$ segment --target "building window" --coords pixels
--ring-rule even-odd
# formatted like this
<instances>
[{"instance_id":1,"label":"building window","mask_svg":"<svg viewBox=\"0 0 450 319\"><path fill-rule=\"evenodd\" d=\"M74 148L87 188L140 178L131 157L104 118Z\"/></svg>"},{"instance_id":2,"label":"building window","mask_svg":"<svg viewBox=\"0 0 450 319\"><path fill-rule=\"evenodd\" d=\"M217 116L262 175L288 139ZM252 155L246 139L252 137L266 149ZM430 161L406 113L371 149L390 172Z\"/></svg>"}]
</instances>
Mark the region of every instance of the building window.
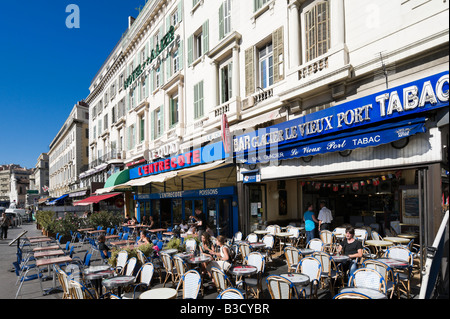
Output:
<instances>
[{"instance_id":1,"label":"building window","mask_svg":"<svg viewBox=\"0 0 450 319\"><path fill-rule=\"evenodd\" d=\"M223 39L227 34L231 32L231 0L224 0L222 4L219 9L219 39Z\"/></svg>"},{"instance_id":2,"label":"building window","mask_svg":"<svg viewBox=\"0 0 450 319\"><path fill-rule=\"evenodd\" d=\"M180 50L178 49L173 55L173 64L172 62L173 68L173 74L177 73L180 69L180 59L179 52Z\"/></svg>"},{"instance_id":3,"label":"building window","mask_svg":"<svg viewBox=\"0 0 450 319\"><path fill-rule=\"evenodd\" d=\"M179 105L178 96L172 96L170 100L170 127L172 127L179 123Z\"/></svg>"},{"instance_id":4,"label":"building window","mask_svg":"<svg viewBox=\"0 0 450 319\"><path fill-rule=\"evenodd\" d=\"M128 127L128 150L130 150L134 149L136 140L136 138L135 134L136 134L135 126L134 124Z\"/></svg>"},{"instance_id":5,"label":"building window","mask_svg":"<svg viewBox=\"0 0 450 319\"><path fill-rule=\"evenodd\" d=\"M221 94L221 103L224 103L230 100L232 96L232 62L230 62L220 68L220 72Z\"/></svg>"},{"instance_id":6,"label":"building window","mask_svg":"<svg viewBox=\"0 0 450 319\"><path fill-rule=\"evenodd\" d=\"M100 136L102 132L102 121L100 118L98 121L98 136Z\"/></svg>"},{"instance_id":7,"label":"building window","mask_svg":"<svg viewBox=\"0 0 450 319\"><path fill-rule=\"evenodd\" d=\"M113 106L111 110L111 116L112 122L110 123L115 124L116 122L117 115L116 114L117 106Z\"/></svg>"},{"instance_id":8,"label":"building window","mask_svg":"<svg viewBox=\"0 0 450 319\"><path fill-rule=\"evenodd\" d=\"M161 77L162 79L161 65L156 69L155 74L155 82L156 88L158 88L162 85L162 81Z\"/></svg>"},{"instance_id":9,"label":"building window","mask_svg":"<svg viewBox=\"0 0 450 319\"><path fill-rule=\"evenodd\" d=\"M198 119L202 117L203 117L204 111L204 91L203 93L204 86L204 82L202 81L200 82L194 86L194 119Z\"/></svg>"},{"instance_id":10,"label":"building window","mask_svg":"<svg viewBox=\"0 0 450 319\"><path fill-rule=\"evenodd\" d=\"M264 89L272 85L273 83L273 54L272 43L265 46L259 50L259 61L260 83L260 87Z\"/></svg>"},{"instance_id":11,"label":"building window","mask_svg":"<svg viewBox=\"0 0 450 319\"><path fill-rule=\"evenodd\" d=\"M143 115L141 115L139 119L139 141L140 143L144 142L145 138L145 116Z\"/></svg>"},{"instance_id":12,"label":"building window","mask_svg":"<svg viewBox=\"0 0 450 319\"><path fill-rule=\"evenodd\" d=\"M97 136L96 133L97 135L97 128L95 125L93 128L93 139L95 140Z\"/></svg>"},{"instance_id":13,"label":"building window","mask_svg":"<svg viewBox=\"0 0 450 319\"><path fill-rule=\"evenodd\" d=\"M147 86L147 82L148 80L146 75L145 77L143 77L140 87L141 91L140 96L141 101L148 97Z\"/></svg>"},{"instance_id":14,"label":"building window","mask_svg":"<svg viewBox=\"0 0 450 319\"><path fill-rule=\"evenodd\" d=\"M158 138L162 135L163 127L163 118L162 107L160 107L156 109L153 114L153 126L154 130L153 133L153 137L154 139Z\"/></svg>"},{"instance_id":15,"label":"building window","mask_svg":"<svg viewBox=\"0 0 450 319\"><path fill-rule=\"evenodd\" d=\"M104 119L104 124L103 122L104 126L104 130L105 132L108 128L108 114L105 114Z\"/></svg>"},{"instance_id":16,"label":"building window","mask_svg":"<svg viewBox=\"0 0 450 319\"><path fill-rule=\"evenodd\" d=\"M317 4L305 13L306 33L306 60L309 61L314 59L326 53L330 47L330 28L329 9L329 5L328 1L326 2L322 2Z\"/></svg>"},{"instance_id":17,"label":"building window","mask_svg":"<svg viewBox=\"0 0 450 319\"><path fill-rule=\"evenodd\" d=\"M179 10L177 10L179 9L175 10L172 14L170 18L171 24L172 26L176 26L180 21L179 14Z\"/></svg>"},{"instance_id":18,"label":"building window","mask_svg":"<svg viewBox=\"0 0 450 319\"><path fill-rule=\"evenodd\" d=\"M254 0L254 10L255 12L262 8L263 6L267 4L270 0Z\"/></svg>"},{"instance_id":19,"label":"building window","mask_svg":"<svg viewBox=\"0 0 450 319\"><path fill-rule=\"evenodd\" d=\"M192 35L188 39L188 60L190 66L194 61L198 59L207 52L209 51L209 20L207 20L200 29L199 29Z\"/></svg>"}]
</instances>

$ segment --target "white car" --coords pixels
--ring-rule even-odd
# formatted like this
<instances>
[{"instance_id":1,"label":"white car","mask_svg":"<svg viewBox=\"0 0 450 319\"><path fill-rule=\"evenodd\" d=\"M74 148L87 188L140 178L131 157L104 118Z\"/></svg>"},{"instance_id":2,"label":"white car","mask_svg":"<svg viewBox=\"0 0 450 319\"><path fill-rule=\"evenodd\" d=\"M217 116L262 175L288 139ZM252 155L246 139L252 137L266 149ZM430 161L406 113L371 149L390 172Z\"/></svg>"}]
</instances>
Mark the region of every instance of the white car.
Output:
<instances>
[{"instance_id":1,"label":"white car","mask_svg":"<svg viewBox=\"0 0 450 319\"><path fill-rule=\"evenodd\" d=\"M11 219L11 225L12 227L16 227L22 224L22 221L25 217L26 219L26 211L23 209L8 208L5 212Z\"/></svg>"}]
</instances>

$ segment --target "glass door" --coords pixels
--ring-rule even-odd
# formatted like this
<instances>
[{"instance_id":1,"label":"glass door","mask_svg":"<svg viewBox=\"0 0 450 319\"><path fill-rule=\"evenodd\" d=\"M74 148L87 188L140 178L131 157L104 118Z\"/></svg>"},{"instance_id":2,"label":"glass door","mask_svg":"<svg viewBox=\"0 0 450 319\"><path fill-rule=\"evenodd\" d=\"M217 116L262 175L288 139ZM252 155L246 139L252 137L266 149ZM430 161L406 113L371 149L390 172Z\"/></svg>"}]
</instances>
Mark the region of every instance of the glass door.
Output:
<instances>
[{"instance_id":1,"label":"glass door","mask_svg":"<svg viewBox=\"0 0 450 319\"><path fill-rule=\"evenodd\" d=\"M228 238L230 238L233 236L232 231L231 218L232 208L232 204L231 206L232 200L229 198L221 198L216 200L219 202L219 217L217 230L218 234L216 235L222 235Z\"/></svg>"},{"instance_id":2,"label":"glass door","mask_svg":"<svg viewBox=\"0 0 450 319\"><path fill-rule=\"evenodd\" d=\"M214 232L214 236L218 236L217 213L217 200L214 198L208 198L207 201L207 220L209 228Z\"/></svg>"}]
</instances>

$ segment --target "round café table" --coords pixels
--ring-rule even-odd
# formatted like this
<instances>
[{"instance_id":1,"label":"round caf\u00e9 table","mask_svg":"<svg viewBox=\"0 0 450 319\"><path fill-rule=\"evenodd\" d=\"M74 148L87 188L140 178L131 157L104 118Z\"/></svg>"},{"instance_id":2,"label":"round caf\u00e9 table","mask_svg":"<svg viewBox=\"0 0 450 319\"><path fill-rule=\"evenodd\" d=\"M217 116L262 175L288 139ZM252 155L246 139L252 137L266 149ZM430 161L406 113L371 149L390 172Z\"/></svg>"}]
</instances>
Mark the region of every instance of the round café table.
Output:
<instances>
[{"instance_id":1,"label":"round caf\u00e9 table","mask_svg":"<svg viewBox=\"0 0 450 319\"><path fill-rule=\"evenodd\" d=\"M101 265L103 266L91 266L85 269L84 270L83 272L85 280L87 280L91 281L94 285L96 289L99 298L102 294L102 287L101 283L103 279L113 277L114 275L114 270L110 268L110 267L106 265Z\"/></svg>"},{"instance_id":2,"label":"round caf\u00e9 table","mask_svg":"<svg viewBox=\"0 0 450 319\"><path fill-rule=\"evenodd\" d=\"M390 241L382 240L367 240L366 239L365 244L369 246L373 246L376 252L376 256L380 256L382 250L380 249L383 247L388 247L394 245L394 243Z\"/></svg>"},{"instance_id":3,"label":"round caf\u00e9 table","mask_svg":"<svg viewBox=\"0 0 450 319\"><path fill-rule=\"evenodd\" d=\"M391 258L378 258L376 260L386 264L390 267L392 268L399 269L404 269L411 265L404 261Z\"/></svg>"},{"instance_id":4,"label":"round caf\u00e9 table","mask_svg":"<svg viewBox=\"0 0 450 319\"><path fill-rule=\"evenodd\" d=\"M172 288L154 288L149 290L142 293L139 297L139 299L176 299L177 295L177 290Z\"/></svg>"},{"instance_id":5,"label":"round caf\u00e9 table","mask_svg":"<svg viewBox=\"0 0 450 319\"><path fill-rule=\"evenodd\" d=\"M335 263L342 263L347 261L351 258L345 255L333 255L331 256Z\"/></svg>"},{"instance_id":6,"label":"round caf\u00e9 table","mask_svg":"<svg viewBox=\"0 0 450 319\"><path fill-rule=\"evenodd\" d=\"M291 281L294 285L303 286L307 286L310 282L310 278L308 275L301 273L286 273L284 274L280 274L280 276Z\"/></svg>"},{"instance_id":7,"label":"round caf\u00e9 table","mask_svg":"<svg viewBox=\"0 0 450 319\"><path fill-rule=\"evenodd\" d=\"M276 233L276 236L282 238L288 238L293 236L293 234L289 232L280 232ZM280 238L280 254L282 254L282 246L283 246Z\"/></svg>"},{"instance_id":8,"label":"round caf\u00e9 table","mask_svg":"<svg viewBox=\"0 0 450 319\"><path fill-rule=\"evenodd\" d=\"M410 240L413 239L417 238L418 236L417 234L407 233L402 233L397 235L398 237L410 239Z\"/></svg>"},{"instance_id":9,"label":"round caf\u00e9 table","mask_svg":"<svg viewBox=\"0 0 450 319\"><path fill-rule=\"evenodd\" d=\"M178 252L178 250L176 249L167 249L160 252L165 253L169 255L172 255Z\"/></svg>"},{"instance_id":10,"label":"round caf\u00e9 table","mask_svg":"<svg viewBox=\"0 0 450 319\"><path fill-rule=\"evenodd\" d=\"M372 299L387 299L387 296L383 293L377 290L368 288L358 287L346 287L348 288L343 288L338 292L340 293L351 292L355 292L363 294L371 298Z\"/></svg>"},{"instance_id":11,"label":"round caf\u00e9 table","mask_svg":"<svg viewBox=\"0 0 450 319\"><path fill-rule=\"evenodd\" d=\"M410 241L410 239L399 237L384 237L383 240L390 241L396 244L408 244Z\"/></svg>"},{"instance_id":12,"label":"round caf\u00e9 table","mask_svg":"<svg viewBox=\"0 0 450 319\"><path fill-rule=\"evenodd\" d=\"M199 264L207 262L210 262L212 259L212 257L207 255L202 255L198 256L192 257L188 259L187 258L187 262L193 264Z\"/></svg>"},{"instance_id":13,"label":"round caf\u00e9 table","mask_svg":"<svg viewBox=\"0 0 450 319\"><path fill-rule=\"evenodd\" d=\"M237 266L233 266L227 271L231 274L235 276L235 285L236 287L236 282L238 277L242 277L244 288L244 289L247 293L247 286L245 280L245 276L250 276L256 273L257 273L257 267L249 265L239 265Z\"/></svg>"},{"instance_id":14,"label":"round caf\u00e9 table","mask_svg":"<svg viewBox=\"0 0 450 319\"><path fill-rule=\"evenodd\" d=\"M267 246L266 245L265 243L261 243L257 242L258 243L249 243L249 244L252 249L257 249L255 250L261 249Z\"/></svg>"},{"instance_id":15,"label":"round caf\u00e9 table","mask_svg":"<svg viewBox=\"0 0 450 319\"><path fill-rule=\"evenodd\" d=\"M269 234L270 232L266 230L255 230L254 233L258 235L258 239L260 240L262 236Z\"/></svg>"},{"instance_id":16,"label":"round caf\u00e9 table","mask_svg":"<svg viewBox=\"0 0 450 319\"><path fill-rule=\"evenodd\" d=\"M106 287L107 289L112 290L115 288L119 289L118 290L118 295L120 298L121 294L122 287L126 287L135 283L135 277L133 276L118 276L116 277L108 278L102 280L102 285Z\"/></svg>"},{"instance_id":17,"label":"round caf\u00e9 table","mask_svg":"<svg viewBox=\"0 0 450 319\"><path fill-rule=\"evenodd\" d=\"M313 249L307 248L300 248L299 250L302 255L309 255L314 253L315 251Z\"/></svg>"},{"instance_id":18,"label":"round caf\u00e9 table","mask_svg":"<svg viewBox=\"0 0 450 319\"><path fill-rule=\"evenodd\" d=\"M184 260L194 257L193 253L189 253L184 252L176 254L175 253L174 257L179 257Z\"/></svg>"}]
</instances>

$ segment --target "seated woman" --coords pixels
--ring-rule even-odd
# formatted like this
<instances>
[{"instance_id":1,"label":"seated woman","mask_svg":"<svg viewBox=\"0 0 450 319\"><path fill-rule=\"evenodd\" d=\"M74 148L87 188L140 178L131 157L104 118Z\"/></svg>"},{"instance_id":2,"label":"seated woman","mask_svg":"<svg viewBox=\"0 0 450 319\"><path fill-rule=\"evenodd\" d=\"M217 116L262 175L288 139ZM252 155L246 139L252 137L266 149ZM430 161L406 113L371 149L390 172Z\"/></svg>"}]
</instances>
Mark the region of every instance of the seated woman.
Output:
<instances>
[{"instance_id":1,"label":"seated woman","mask_svg":"<svg viewBox=\"0 0 450 319\"><path fill-rule=\"evenodd\" d=\"M212 256L216 256L220 260L212 261L208 264L209 269L214 266L215 267L222 269L223 271L227 271L230 267L232 262L231 257L230 248L226 245L225 244L225 238L223 235L219 235L216 242L219 248L219 252L216 252L212 250L210 252Z\"/></svg>"},{"instance_id":2,"label":"seated woman","mask_svg":"<svg viewBox=\"0 0 450 319\"><path fill-rule=\"evenodd\" d=\"M146 231L141 230L140 233L140 237L138 241L137 240L137 245L139 246L147 244L151 243L150 242L149 238L148 238L146 233L144 232Z\"/></svg>"}]
</instances>

